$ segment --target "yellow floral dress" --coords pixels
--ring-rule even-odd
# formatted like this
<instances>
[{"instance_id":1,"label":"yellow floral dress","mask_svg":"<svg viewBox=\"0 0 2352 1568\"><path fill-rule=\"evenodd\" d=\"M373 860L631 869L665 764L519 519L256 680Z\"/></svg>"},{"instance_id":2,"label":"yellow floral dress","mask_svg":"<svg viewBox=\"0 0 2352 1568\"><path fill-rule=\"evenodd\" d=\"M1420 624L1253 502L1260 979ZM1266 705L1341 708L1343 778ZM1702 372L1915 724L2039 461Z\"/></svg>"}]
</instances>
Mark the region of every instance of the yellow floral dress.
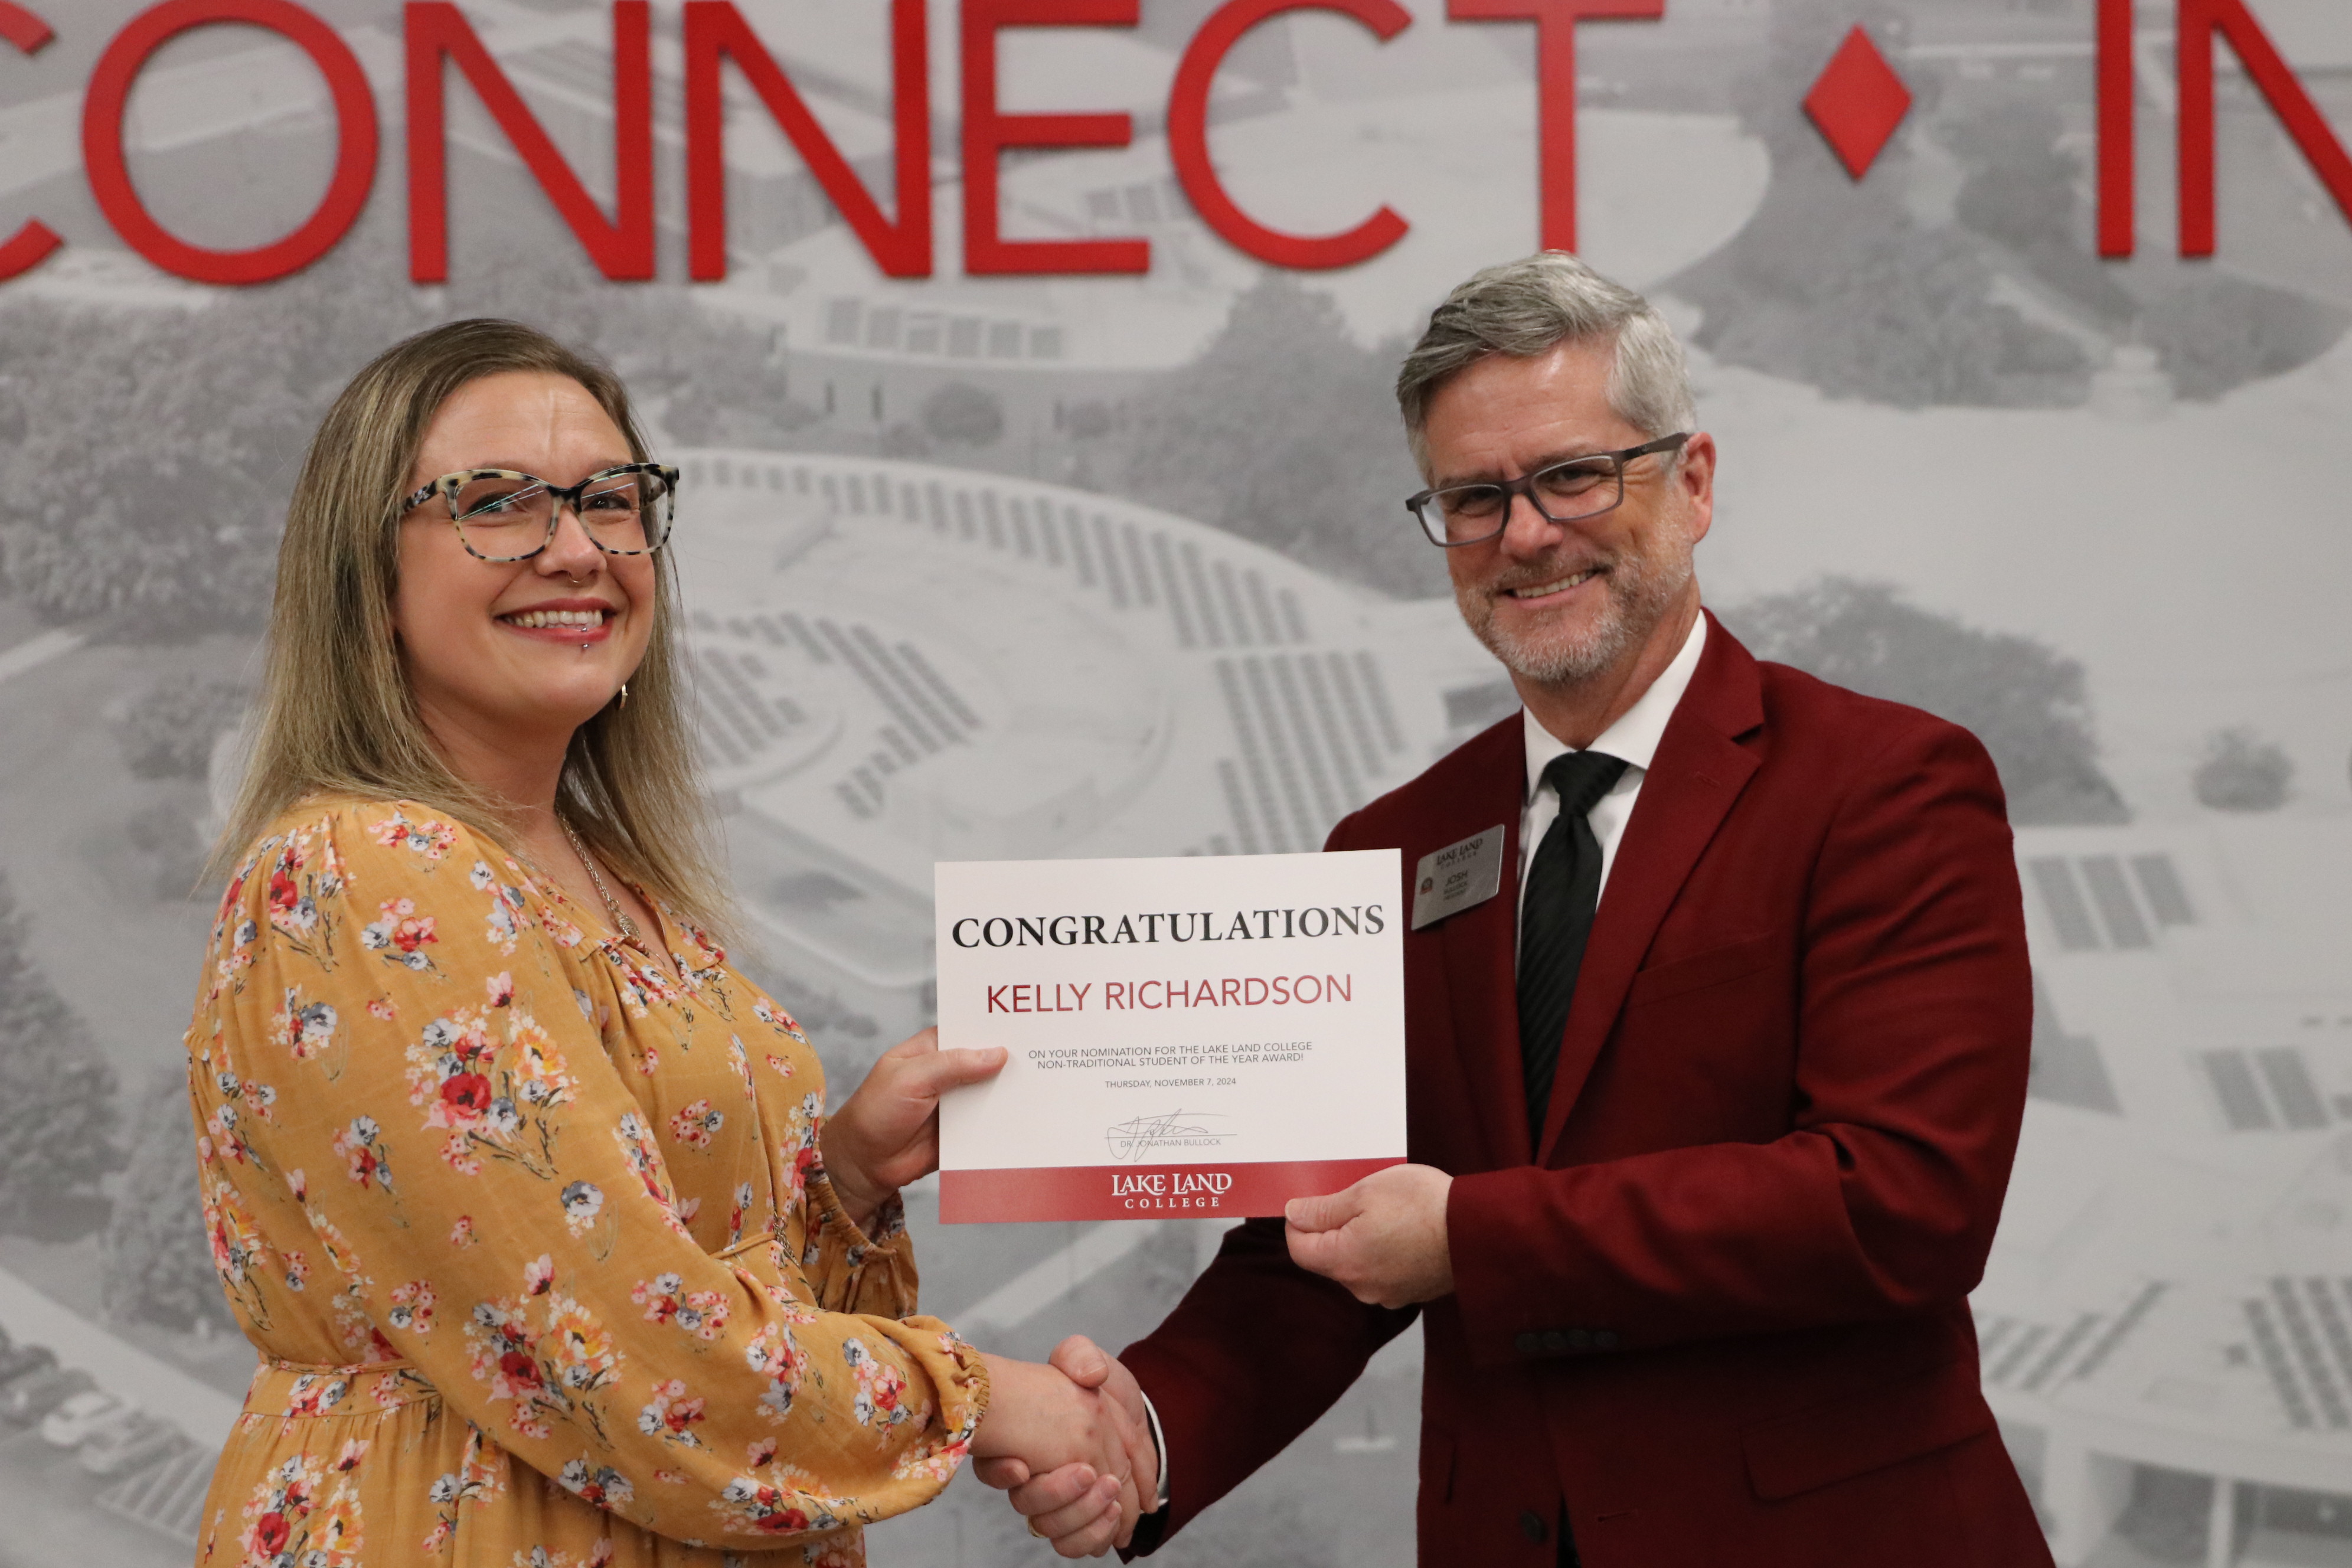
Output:
<instances>
[{"instance_id":1,"label":"yellow floral dress","mask_svg":"<svg viewBox=\"0 0 2352 1568\"><path fill-rule=\"evenodd\" d=\"M863 1524L922 1505L951 1479L987 1402L985 1367L968 1345L916 1310L915 1264L896 1204L869 1237L845 1215L816 1159L822 1069L799 1028L696 931L662 913L675 969L634 943L592 934L561 891L469 830L400 803L320 799L292 810L252 850L226 893L188 1039L204 1204L215 1262L234 1310L263 1358L206 1501L200 1562L306 1568L430 1563L547 1568L637 1564L861 1563Z\"/></svg>"}]
</instances>

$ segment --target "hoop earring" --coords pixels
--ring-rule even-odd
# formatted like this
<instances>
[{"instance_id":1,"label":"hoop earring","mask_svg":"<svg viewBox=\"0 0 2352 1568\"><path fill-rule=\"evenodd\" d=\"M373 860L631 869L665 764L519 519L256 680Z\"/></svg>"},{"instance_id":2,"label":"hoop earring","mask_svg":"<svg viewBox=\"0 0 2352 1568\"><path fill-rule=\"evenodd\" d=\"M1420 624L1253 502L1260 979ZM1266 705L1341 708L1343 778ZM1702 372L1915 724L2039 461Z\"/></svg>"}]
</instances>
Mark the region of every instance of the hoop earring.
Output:
<instances>
[{"instance_id":1,"label":"hoop earring","mask_svg":"<svg viewBox=\"0 0 2352 1568\"><path fill-rule=\"evenodd\" d=\"M628 701L628 686L625 680L619 689L618 697L618 707L616 710L625 710Z\"/></svg>"}]
</instances>

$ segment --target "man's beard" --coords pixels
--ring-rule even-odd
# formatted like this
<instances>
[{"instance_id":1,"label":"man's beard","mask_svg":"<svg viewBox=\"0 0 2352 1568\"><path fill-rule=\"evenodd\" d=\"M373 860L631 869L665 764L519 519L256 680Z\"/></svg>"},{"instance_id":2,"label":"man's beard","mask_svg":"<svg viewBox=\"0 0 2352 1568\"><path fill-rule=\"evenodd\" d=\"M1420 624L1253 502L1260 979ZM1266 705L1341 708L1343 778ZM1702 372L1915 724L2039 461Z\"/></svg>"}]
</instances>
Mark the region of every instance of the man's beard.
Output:
<instances>
[{"instance_id":1,"label":"man's beard","mask_svg":"<svg viewBox=\"0 0 2352 1568\"><path fill-rule=\"evenodd\" d=\"M1648 554L1628 552L1591 563L1606 569L1598 576L1604 600L1599 618L1584 628L1548 627L1532 636L1508 631L1496 623L1494 600L1508 588L1532 585L1570 574L1573 568L1550 564L1512 572L1499 586L1455 584L1457 605L1471 632L1512 673L1544 686L1576 685L1611 669L1648 637L1693 578L1693 552L1668 535Z\"/></svg>"}]
</instances>

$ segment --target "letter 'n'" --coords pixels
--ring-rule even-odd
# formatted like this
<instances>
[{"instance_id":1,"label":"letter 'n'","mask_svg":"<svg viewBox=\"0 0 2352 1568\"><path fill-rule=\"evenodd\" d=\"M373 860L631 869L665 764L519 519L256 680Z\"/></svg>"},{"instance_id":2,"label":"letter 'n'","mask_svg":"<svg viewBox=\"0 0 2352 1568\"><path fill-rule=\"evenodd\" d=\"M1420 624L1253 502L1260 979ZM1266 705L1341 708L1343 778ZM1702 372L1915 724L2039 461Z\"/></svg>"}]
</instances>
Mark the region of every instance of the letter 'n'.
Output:
<instances>
[{"instance_id":1,"label":"letter 'n'","mask_svg":"<svg viewBox=\"0 0 2352 1568\"><path fill-rule=\"evenodd\" d=\"M443 282L447 277L447 195L444 64L454 60L604 277L616 281L651 279L656 273L650 13L648 0L617 0L613 8L614 50L614 217L608 222L466 18L450 0L414 0L405 6L407 142L412 280L420 283Z\"/></svg>"},{"instance_id":2,"label":"letter 'n'","mask_svg":"<svg viewBox=\"0 0 2352 1568\"><path fill-rule=\"evenodd\" d=\"M690 278L716 281L727 276L726 224L727 182L723 153L722 59L731 58L804 161L812 174L886 276L930 277L932 266L929 82L925 0L891 0L897 223L890 222L731 0L689 0L683 9Z\"/></svg>"},{"instance_id":3,"label":"letter 'n'","mask_svg":"<svg viewBox=\"0 0 2352 1568\"><path fill-rule=\"evenodd\" d=\"M2283 56L2242 0L2177 0L2177 87L2178 250L2182 257L2210 257L2216 248L2213 37L2218 33L2230 43L2250 79L2347 218L2352 218L2352 160ZM2102 116L2103 157L2118 161L2130 157L2126 115ZM2116 219L2116 235L2106 234L2109 204L2103 202L2102 228L2104 255L2129 255L2128 215ZM2110 37L2124 31L2120 25L2102 29L2101 47L2120 49L2123 38L2111 45ZM2119 182L2121 196L2128 199L2129 184ZM2124 152L2109 150L2119 141Z\"/></svg>"}]
</instances>

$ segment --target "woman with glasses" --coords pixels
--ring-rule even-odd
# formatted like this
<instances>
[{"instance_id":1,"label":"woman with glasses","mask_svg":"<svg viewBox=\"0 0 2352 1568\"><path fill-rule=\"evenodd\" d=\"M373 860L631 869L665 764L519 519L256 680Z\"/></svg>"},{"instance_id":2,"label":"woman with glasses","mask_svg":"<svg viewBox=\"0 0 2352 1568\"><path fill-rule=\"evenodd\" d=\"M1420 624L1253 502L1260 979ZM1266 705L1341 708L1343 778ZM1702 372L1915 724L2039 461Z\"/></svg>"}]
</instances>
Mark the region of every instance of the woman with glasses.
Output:
<instances>
[{"instance_id":1,"label":"woman with glasses","mask_svg":"<svg viewBox=\"0 0 2352 1568\"><path fill-rule=\"evenodd\" d=\"M863 1525L929 1501L968 1453L1093 1471L1072 1556L1125 1537L1150 1439L1052 1368L983 1355L916 1308L916 1274L896 1189L935 1165L938 1094L995 1071L1002 1053L940 1052L929 1031L887 1052L856 1093L828 1119L821 1066L798 1026L736 970L713 938L729 904L703 832L668 557L677 471L652 462L616 378L531 329L482 320L433 329L381 355L338 398L311 445L286 521L257 749L222 847L227 884L188 1037L205 1217L224 1289L262 1362L206 1500L201 1558L209 1563L712 1564L787 1546L778 1563L858 1563Z\"/></svg>"}]
</instances>

